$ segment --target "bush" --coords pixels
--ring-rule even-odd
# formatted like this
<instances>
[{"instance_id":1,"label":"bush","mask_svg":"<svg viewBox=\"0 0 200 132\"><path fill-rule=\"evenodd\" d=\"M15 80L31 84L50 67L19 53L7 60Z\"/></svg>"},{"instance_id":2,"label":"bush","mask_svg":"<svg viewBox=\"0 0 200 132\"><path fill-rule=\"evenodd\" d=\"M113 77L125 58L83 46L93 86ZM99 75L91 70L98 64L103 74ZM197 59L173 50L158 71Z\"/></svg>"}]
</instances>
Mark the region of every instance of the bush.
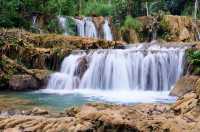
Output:
<instances>
[{"instance_id":1,"label":"bush","mask_svg":"<svg viewBox=\"0 0 200 132\"><path fill-rule=\"evenodd\" d=\"M59 27L59 25L58 20L54 18L55 19L51 19L48 24L47 27L46 27L49 32L56 33L62 33L62 31Z\"/></svg>"},{"instance_id":2,"label":"bush","mask_svg":"<svg viewBox=\"0 0 200 132\"><path fill-rule=\"evenodd\" d=\"M189 50L188 49L186 53L188 64L189 62L189 68L190 72L194 73L192 74L196 74L200 75L200 50L196 50L190 49Z\"/></svg>"},{"instance_id":3,"label":"bush","mask_svg":"<svg viewBox=\"0 0 200 132\"><path fill-rule=\"evenodd\" d=\"M89 2L91 3L87 3L85 8L84 8L82 12L83 12L83 15L88 16L94 15L99 16L110 16L112 13L112 6L108 4L98 3L93 3Z\"/></svg>"},{"instance_id":4,"label":"bush","mask_svg":"<svg viewBox=\"0 0 200 132\"><path fill-rule=\"evenodd\" d=\"M25 19L19 15L17 14L2 14L4 15L0 15L0 27L10 28L15 27L22 28L22 27L26 29L29 29L30 27L30 22Z\"/></svg>"},{"instance_id":5,"label":"bush","mask_svg":"<svg viewBox=\"0 0 200 132\"><path fill-rule=\"evenodd\" d=\"M136 19L131 17L132 16L127 16L123 24L122 29L133 29L138 32L141 30L143 25L142 24L139 20Z\"/></svg>"}]
</instances>

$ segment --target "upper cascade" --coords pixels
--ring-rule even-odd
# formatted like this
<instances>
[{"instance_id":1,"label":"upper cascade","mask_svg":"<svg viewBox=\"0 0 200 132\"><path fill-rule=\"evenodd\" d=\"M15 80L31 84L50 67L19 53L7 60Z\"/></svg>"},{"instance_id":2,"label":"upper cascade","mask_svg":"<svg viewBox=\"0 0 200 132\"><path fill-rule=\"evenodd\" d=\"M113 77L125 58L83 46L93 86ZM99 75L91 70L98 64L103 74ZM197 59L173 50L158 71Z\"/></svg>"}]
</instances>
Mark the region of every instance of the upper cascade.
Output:
<instances>
[{"instance_id":1,"label":"upper cascade","mask_svg":"<svg viewBox=\"0 0 200 132\"><path fill-rule=\"evenodd\" d=\"M139 46L134 46L124 49L101 49L88 52L90 53L82 52L78 53L74 53L65 58L62 64L60 72L51 75L47 88L48 89L72 90L77 89L87 89L110 90L131 90L154 91L169 91L170 89L181 76L183 73L184 56L186 47L168 47L157 45L137 45Z\"/></svg>"},{"instance_id":2,"label":"upper cascade","mask_svg":"<svg viewBox=\"0 0 200 132\"><path fill-rule=\"evenodd\" d=\"M76 26L76 31L75 31L78 36L85 37L95 38L99 39L103 39L111 41L113 40L112 32L110 26L109 20L106 18L104 19L104 23L101 30L103 31L103 37L100 32L101 31L98 31L94 22L93 23L93 18L91 17L85 17L81 19L80 18L78 19L79 18L70 17L74 22ZM58 17L59 21L60 25L61 23L61 29L62 27L65 32L66 30L66 26L67 24L66 17ZM63 33L66 34L66 33L67 32Z\"/></svg>"}]
</instances>

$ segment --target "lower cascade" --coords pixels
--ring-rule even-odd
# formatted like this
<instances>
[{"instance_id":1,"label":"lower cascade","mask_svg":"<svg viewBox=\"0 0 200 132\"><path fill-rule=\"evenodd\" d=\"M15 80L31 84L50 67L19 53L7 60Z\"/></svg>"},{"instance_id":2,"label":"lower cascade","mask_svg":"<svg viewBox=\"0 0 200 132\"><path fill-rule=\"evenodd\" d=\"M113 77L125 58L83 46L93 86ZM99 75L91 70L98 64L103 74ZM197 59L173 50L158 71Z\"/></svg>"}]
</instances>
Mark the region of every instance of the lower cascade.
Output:
<instances>
[{"instance_id":1,"label":"lower cascade","mask_svg":"<svg viewBox=\"0 0 200 132\"><path fill-rule=\"evenodd\" d=\"M71 91L79 89L87 90L88 89L106 91L104 90L115 91L128 91L132 90L137 91L169 91L175 83L181 76L183 72L185 48L184 46L180 47L179 46L169 47L154 45L149 46L145 45L140 45L122 49L101 49L97 50L89 51L89 53L82 51L77 53L73 53L64 59L60 71L51 75L47 88L53 90L60 90Z\"/></svg>"}]
</instances>

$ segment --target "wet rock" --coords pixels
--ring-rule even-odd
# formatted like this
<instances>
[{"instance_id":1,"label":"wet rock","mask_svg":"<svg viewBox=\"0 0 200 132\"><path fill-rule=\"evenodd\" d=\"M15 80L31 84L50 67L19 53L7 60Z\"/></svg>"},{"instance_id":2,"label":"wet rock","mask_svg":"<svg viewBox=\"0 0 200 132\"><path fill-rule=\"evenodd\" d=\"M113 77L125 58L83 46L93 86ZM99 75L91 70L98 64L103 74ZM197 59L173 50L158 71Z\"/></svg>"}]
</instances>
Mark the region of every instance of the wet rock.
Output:
<instances>
[{"instance_id":1,"label":"wet rock","mask_svg":"<svg viewBox=\"0 0 200 132\"><path fill-rule=\"evenodd\" d=\"M122 34L123 40L129 43L138 43L139 41L138 36L135 30L131 29L128 30L128 29L124 31L122 31Z\"/></svg>"},{"instance_id":2,"label":"wet rock","mask_svg":"<svg viewBox=\"0 0 200 132\"><path fill-rule=\"evenodd\" d=\"M33 76L29 75L13 75L9 81L9 88L12 90L20 91L29 90L39 89L40 87L39 83L38 82Z\"/></svg>"},{"instance_id":3,"label":"wet rock","mask_svg":"<svg viewBox=\"0 0 200 132\"><path fill-rule=\"evenodd\" d=\"M176 96L180 97L187 93L192 91L194 89L196 82L197 81L199 77L197 76L185 76L183 77L179 80L177 82L172 90L171 89L170 95L172 96Z\"/></svg>"}]
</instances>

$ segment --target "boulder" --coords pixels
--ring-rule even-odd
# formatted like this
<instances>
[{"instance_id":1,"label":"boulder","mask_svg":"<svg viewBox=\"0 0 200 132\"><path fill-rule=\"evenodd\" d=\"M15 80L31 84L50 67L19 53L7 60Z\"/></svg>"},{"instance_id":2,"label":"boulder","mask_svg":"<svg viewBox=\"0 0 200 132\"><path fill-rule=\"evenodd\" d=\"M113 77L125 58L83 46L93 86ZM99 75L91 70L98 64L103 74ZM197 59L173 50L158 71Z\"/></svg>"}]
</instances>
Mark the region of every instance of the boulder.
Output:
<instances>
[{"instance_id":1,"label":"boulder","mask_svg":"<svg viewBox=\"0 0 200 132\"><path fill-rule=\"evenodd\" d=\"M33 108L33 110L31 112L32 115L46 115L50 113L46 110L38 107L37 107Z\"/></svg>"},{"instance_id":2,"label":"boulder","mask_svg":"<svg viewBox=\"0 0 200 132\"><path fill-rule=\"evenodd\" d=\"M179 80L177 82L172 90L171 89L170 95L172 96L176 96L180 97L193 90L197 80L198 80L199 77L197 76L185 76L183 77Z\"/></svg>"},{"instance_id":3,"label":"boulder","mask_svg":"<svg viewBox=\"0 0 200 132\"><path fill-rule=\"evenodd\" d=\"M9 81L9 88L12 90L21 91L33 89L39 89L39 83L33 76L29 75L13 75Z\"/></svg>"},{"instance_id":4,"label":"boulder","mask_svg":"<svg viewBox=\"0 0 200 132\"><path fill-rule=\"evenodd\" d=\"M12 76L9 81L9 89L11 90L20 91L37 90L41 88L42 88L47 85L47 84L49 73L47 70L42 70L35 69L31 70L32 75L28 74L12 75Z\"/></svg>"},{"instance_id":5,"label":"boulder","mask_svg":"<svg viewBox=\"0 0 200 132\"><path fill-rule=\"evenodd\" d=\"M129 29L122 31L122 36L123 40L129 43L135 43L139 42L138 35L135 30Z\"/></svg>"}]
</instances>

